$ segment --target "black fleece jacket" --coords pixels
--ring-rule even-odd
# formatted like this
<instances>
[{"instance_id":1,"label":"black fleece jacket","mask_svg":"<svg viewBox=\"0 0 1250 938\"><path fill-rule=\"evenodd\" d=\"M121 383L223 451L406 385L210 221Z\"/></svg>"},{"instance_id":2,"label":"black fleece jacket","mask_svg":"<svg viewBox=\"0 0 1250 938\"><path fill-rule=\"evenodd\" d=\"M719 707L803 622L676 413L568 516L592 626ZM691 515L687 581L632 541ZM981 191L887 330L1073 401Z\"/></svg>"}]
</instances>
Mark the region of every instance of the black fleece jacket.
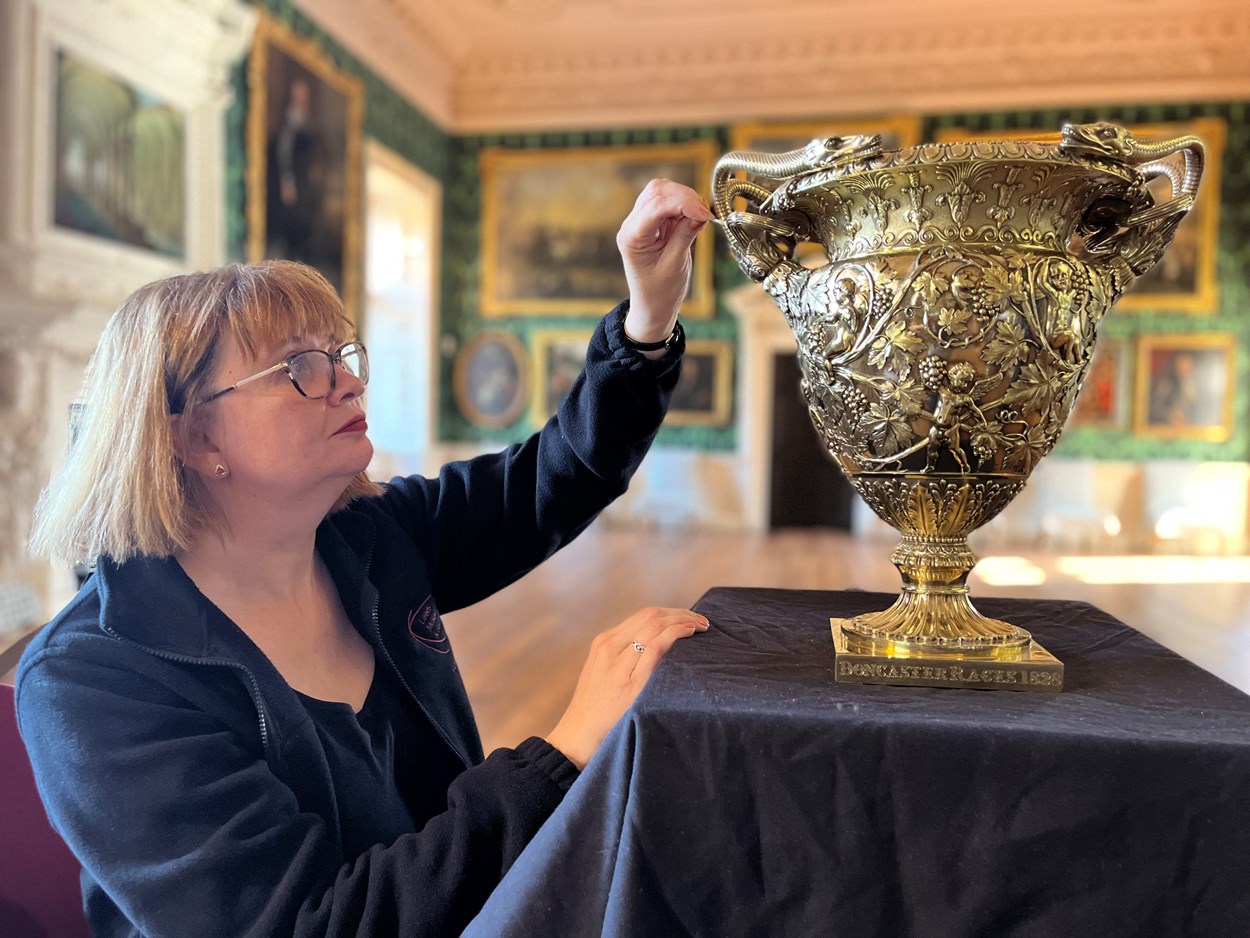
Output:
<instances>
[{"instance_id":1,"label":"black fleece jacket","mask_svg":"<svg viewBox=\"0 0 1250 938\"><path fill-rule=\"evenodd\" d=\"M450 935L462 930L571 784L577 772L561 754L536 737L483 759L479 736L440 614L472 604L510 583L572 539L626 486L659 427L678 374L678 354L652 363L625 345L620 306L599 325L588 351L586 368L558 413L539 434L498 454L447 465L436 479L396 478L379 498L359 500L321 523L316 546L333 576L349 616L466 767L447 791L447 808L421 828L356 856L344 855L333 783L319 738L296 694L244 633L204 597L172 558L141 557L117 565L105 557L80 592L27 649L16 677L19 723L50 818L80 861L87 914L97 935L203 936Z\"/></svg>"}]
</instances>

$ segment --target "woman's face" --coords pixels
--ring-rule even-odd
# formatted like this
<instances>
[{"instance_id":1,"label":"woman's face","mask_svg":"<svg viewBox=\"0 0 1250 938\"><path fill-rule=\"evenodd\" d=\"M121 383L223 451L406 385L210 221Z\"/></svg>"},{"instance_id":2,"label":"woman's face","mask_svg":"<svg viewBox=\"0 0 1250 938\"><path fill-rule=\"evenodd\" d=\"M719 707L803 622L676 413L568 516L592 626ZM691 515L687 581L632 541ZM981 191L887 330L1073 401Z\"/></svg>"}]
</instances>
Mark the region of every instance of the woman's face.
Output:
<instances>
[{"instance_id":1,"label":"woman's face","mask_svg":"<svg viewBox=\"0 0 1250 938\"><path fill-rule=\"evenodd\" d=\"M226 393L207 406L214 408L208 434L229 470L229 483L236 494L269 501L325 497L327 511L354 476L366 469L374 449L367 436L363 405L364 383L340 365L335 365L335 386L326 397L314 400L300 394L282 369ZM313 348L335 353L342 341L320 337L299 337L250 357L233 341L222 343L214 373L214 389L226 388L276 364L295 353Z\"/></svg>"}]
</instances>

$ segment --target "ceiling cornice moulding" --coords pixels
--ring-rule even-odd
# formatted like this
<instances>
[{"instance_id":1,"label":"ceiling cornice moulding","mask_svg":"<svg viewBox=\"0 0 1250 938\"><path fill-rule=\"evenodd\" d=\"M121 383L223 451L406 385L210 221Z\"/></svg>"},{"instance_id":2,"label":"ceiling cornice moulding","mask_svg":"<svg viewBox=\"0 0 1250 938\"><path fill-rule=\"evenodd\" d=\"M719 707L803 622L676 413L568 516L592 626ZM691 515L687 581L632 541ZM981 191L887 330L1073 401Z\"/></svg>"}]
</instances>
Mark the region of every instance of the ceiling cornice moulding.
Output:
<instances>
[{"instance_id":1,"label":"ceiling cornice moulding","mask_svg":"<svg viewBox=\"0 0 1250 938\"><path fill-rule=\"evenodd\" d=\"M359 0L355 3L345 3L340 0L295 0L302 12L336 38L344 47L432 121L449 132L454 132L457 118L452 105L456 75L451 61L446 52L414 16L415 5L398 0Z\"/></svg>"},{"instance_id":2,"label":"ceiling cornice moulding","mask_svg":"<svg viewBox=\"0 0 1250 938\"><path fill-rule=\"evenodd\" d=\"M347 17L335 0L299 0L302 8L447 131L454 134L710 123L895 112L923 112L1118 103L1250 98L1250 5L1243 0L1196 0L1185 7L1119 0L1056 0L1031 19L1025 5L1004 10L973 0L938 6L895 0L916 15L877 18L867 27L863 6L831 0L823 7L808 0L772 0L770 7L790 9L796 23L809 13L813 29L784 28L777 16L760 20L758 2L690 0L684 5L647 0L544 0L541 17L519 0L460 0L461 21L453 29L448 5L418 0L357 0ZM575 19L594 14L635 27L653 21L648 41L607 29L589 35L569 33ZM526 31L542 31L543 42L520 41ZM1080 8L1079 24L1062 14Z\"/></svg>"}]
</instances>

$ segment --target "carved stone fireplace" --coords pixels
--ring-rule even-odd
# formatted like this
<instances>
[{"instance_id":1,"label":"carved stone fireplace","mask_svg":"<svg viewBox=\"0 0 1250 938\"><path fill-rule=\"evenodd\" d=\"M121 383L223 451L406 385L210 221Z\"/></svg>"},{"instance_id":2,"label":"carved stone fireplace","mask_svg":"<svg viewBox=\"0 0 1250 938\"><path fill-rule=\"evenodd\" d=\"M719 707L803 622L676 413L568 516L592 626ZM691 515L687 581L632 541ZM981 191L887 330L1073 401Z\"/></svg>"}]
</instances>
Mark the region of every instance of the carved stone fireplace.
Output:
<instances>
[{"instance_id":1,"label":"carved stone fireplace","mask_svg":"<svg viewBox=\"0 0 1250 938\"><path fill-rule=\"evenodd\" d=\"M69 406L79 394L86 364L107 318L126 294L154 279L225 262L224 113L232 99L230 72L245 50L255 15L250 5L231 0L10 0L0 7L0 177L7 182L0 190L0 479L0 588L33 593L44 617L63 604L75 585L70 569L30 560L24 552L34 501L62 456L67 442ZM58 156L56 140L57 62L62 52L161 100L184 116L184 254L179 259L54 224L53 197Z\"/></svg>"}]
</instances>

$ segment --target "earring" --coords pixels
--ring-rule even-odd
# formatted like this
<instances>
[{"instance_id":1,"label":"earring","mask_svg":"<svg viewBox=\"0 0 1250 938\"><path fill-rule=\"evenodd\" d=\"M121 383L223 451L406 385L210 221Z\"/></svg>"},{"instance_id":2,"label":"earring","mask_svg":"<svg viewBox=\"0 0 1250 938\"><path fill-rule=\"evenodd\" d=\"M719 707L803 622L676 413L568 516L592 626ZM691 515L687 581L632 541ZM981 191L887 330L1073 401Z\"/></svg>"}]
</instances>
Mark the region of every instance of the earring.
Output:
<instances>
[{"instance_id":1,"label":"earring","mask_svg":"<svg viewBox=\"0 0 1250 938\"><path fill-rule=\"evenodd\" d=\"M221 464L217 464L214 469L214 473L217 478L222 479L226 478L229 474L228 468Z\"/></svg>"}]
</instances>

